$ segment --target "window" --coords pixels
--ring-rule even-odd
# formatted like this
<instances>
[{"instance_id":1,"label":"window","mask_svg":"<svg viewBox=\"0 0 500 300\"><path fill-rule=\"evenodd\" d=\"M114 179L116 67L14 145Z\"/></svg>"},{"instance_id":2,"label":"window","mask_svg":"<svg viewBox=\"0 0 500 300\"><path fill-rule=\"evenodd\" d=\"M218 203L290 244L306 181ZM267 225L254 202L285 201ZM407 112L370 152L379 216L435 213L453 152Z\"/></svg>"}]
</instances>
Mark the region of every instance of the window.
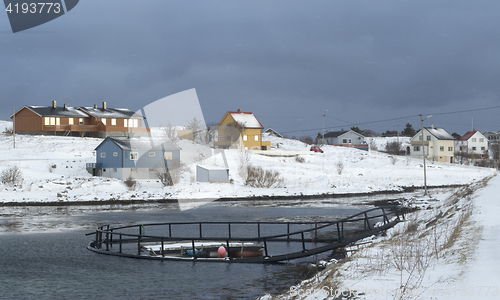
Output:
<instances>
[{"instance_id":1,"label":"window","mask_svg":"<svg viewBox=\"0 0 500 300\"><path fill-rule=\"evenodd\" d=\"M139 125L139 123L137 119L132 120L134 121L134 127L139 127L138 123Z\"/></svg>"},{"instance_id":2,"label":"window","mask_svg":"<svg viewBox=\"0 0 500 300\"><path fill-rule=\"evenodd\" d=\"M476 147L472 147L472 150L475 151L476 149Z\"/></svg>"},{"instance_id":3,"label":"window","mask_svg":"<svg viewBox=\"0 0 500 300\"><path fill-rule=\"evenodd\" d=\"M347 143L347 139L343 139L343 142L344 144Z\"/></svg>"},{"instance_id":4,"label":"window","mask_svg":"<svg viewBox=\"0 0 500 300\"><path fill-rule=\"evenodd\" d=\"M72 118L68 118L68 123L69 125L73 125L74 123L74 119Z\"/></svg>"},{"instance_id":5,"label":"window","mask_svg":"<svg viewBox=\"0 0 500 300\"><path fill-rule=\"evenodd\" d=\"M484 138L479 138L479 142L484 142Z\"/></svg>"},{"instance_id":6,"label":"window","mask_svg":"<svg viewBox=\"0 0 500 300\"><path fill-rule=\"evenodd\" d=\"M104 125L106 125L106 118L102 118L101 120Z\"/></svg>"},{"instance_id":7,"label":"window","mask_svg":"<svg viewBox=\"0 0 500 300\"><path fill-rule=\"evenodd\" d=\"M348 141L350 145L352 142L352 140L350 139Z\"/></svg>"},{"instance_id":8,"label":"window","mask_svg":"<svg viewBox=\"0 0 500 300\"><path fill-rule=\"evenodd\" d=\"M117 172L117 168L113 168L113 172L116 173Z\"/></svg>"},{"instance_id":9,"label":"window","mask_svg":"<svg viewBox=\"0 0 500 300\"><path fill-rule=\"evenodd\" d=\"M419 135L419 141L422 141L422 135Z\"/></svg>"},{"instance_id":10,"label":"window","mask_svg":"<svg viewBox=\"0 0 500 300\"><path fill-rule=\"evenodd\" d=\"M431 136L430 135L426 137L427 142L428 141L431 141Z\"/></svg>"},{"instance_id":11,"label":"window","mask_svg":"<svg viewBox=\"0 0 500 300\"><path fill-rule=\"evenodd\" d=\"M476 138L472 138L472 142L476 142Z\"/></svg>"},{"instance_id":12,"label":"window","mask_svg":"<svg viewBox=\"0 0 500 300\"><path fill-rule=\"evenodd\" d=\"M103 158L107 157L106 156L106 154L107 153L104 152L100 153L100 157Z\"/></svg>"},{"instance_id":13,"label":"window","mask_svg":"<svg viewBox=\"0 0 500 300\"><path fill-rule=\"evenodd\" d=\"M50 125L50 118L49 117L45 117L44 120L44 124L46 125Z\"/></svg>"},{"instance_id":14,"label":"window","mask_svg":"<svg viewBox=\"0 0 500 300\"><path fill-rule=\"evenodd\" d=\"M420 152L420 146L414 146L414 151L418 152L419 150Z\"/></svg>"},{"instance_id":15,"label":"window","mask_svg":"<svg viewBox=\"0 0 500 300\"><path fill-rule=\"evenodd\" d=\"M138 160L138 153L136 152L131 152L130 155L130 160Z\"/></svg>"},{"instance_id":16,"label":"window","mask_svg":"<svg viewBox=\"0 0 500 300\"><path fill-rule=\"evenodd\" d=\"M128 122L127 121L129 120L125 119L124 120L124 127L128 127Z\"/></svg>"},{"instance_id":17,"label":"window","mask_svg":"<svg viewBox=\"0 0 500 300\"><path fill-rule=\"evenodd\" d=\"M247 141L247 135L243 135L243 141Z\"/></svg>"},{"instance_id":18,"label":"window","mask_svg":"<svg viewBox=\"0 0 500 300\"><path fill-rule=\"evenodd\" d=\"M485 147L480 147L482 148L480 149L484 151L485 149Z\"/></svg>"},{"instance_id":19,"label":"window","mask_svg":"<svg viewBox=\"0 0 500 300\"><path fill-rule=\"evenodd\" d=\"M55 118L55 117L50 117L50 125L55 125L55 121L56 123Z\"/></svg>"},{"instance_id":20,"label":"window","mask_svg":"<svg viewBox=\"0 0 500 300\"><path fill-rule=\"evenodd\" d=\"M254 141L259 141L259 136L257 135L254 136Z\"/></svg>"},{"instance_id":21,"label":"window","mask_svg":"<svg viewBox=\"0 0 500 300\"><path fill-rule=\"evenodd\" d=\"M453 147L448 147L448 151L453 151Z\"/></svg>"},{"instance_id":22,"label":"window","mask_svg":"<svg viewBox=\"0 0 500 300\"><path fill-rule=\"evenodd\" d=\"M79 118L79 125L83 125L84 123L84 122L83 118Z\"/></svg>"},{"instance_id":23,"label":"window","mask_svg":"<svg viewBox=\"0 0 500 300\"><path fill-rule=\"evenodd\" d=\"M164 152L164 159L167 160L172 160L172 152Z\"/></svg>"},{"instance_id":24,"label":"window","mask_svg":"<svg viewBox=\"0 0 500 300\"><path fill-rule=\"evenodd\" d=\"M116 126L116 119L114 118L111 119L111 124L112 126Z\"/></svg>"},{"instance_id":25,"label":"window","mask_svg":"<svg viewBox=\"0 0 500 300\"><path fill-rule=\"evenodd\" d=\"M149 156L152 157L156 156L155 155L155 152L149 152Z\"/></svg>"},{"instance_id":26,"label":"window","mask_svg":"<svg viewBox=\"0 0 500 300\"><path fill-rule=\"evenodd\" d=\"M118 156L118 152L113 152L113 156L116 157Z\"/></svg>"},{"instance_id":27,"label":"window","mask_svg":"<svg viewBox=\"0 0 500 300\"><path fill-rule=\"evenodd\" d=\"M440 151L444 151L444 146L440 146Z\"/></svg>"},{"instance_id":28,"label":"window","mask_svg":"<svg viewBox=\"0 0 500 300\"><path fill-rule=\"evenodd\" d=\"M56 119L56 125L60 125L60 119L58 116Z\"/></svg>"}]
</instances>

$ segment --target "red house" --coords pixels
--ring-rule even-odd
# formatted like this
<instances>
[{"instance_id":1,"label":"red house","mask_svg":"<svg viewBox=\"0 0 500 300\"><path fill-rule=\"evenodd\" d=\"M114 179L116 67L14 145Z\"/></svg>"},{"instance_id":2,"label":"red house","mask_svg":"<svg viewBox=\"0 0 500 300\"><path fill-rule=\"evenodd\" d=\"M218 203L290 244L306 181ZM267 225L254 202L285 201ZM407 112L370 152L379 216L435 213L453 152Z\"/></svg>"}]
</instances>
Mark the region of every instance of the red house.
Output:
<instances>
[{"instance_id":1,"label":"red house","mask_svg":"<svg viewBox=\"0 0 500 300\"><path fill-rule=\"evenodd\" d=\"M68 107L67 105L56 107L56 101L52 101L52 106L24 106L9 117L13 119L16 133L23 134L58 135L85 136L99 137L116 136L146 136L150 129L142 126L143 117L128 109L118 108L108 108L105 101L99 109L96 104L92 107Z\"/></svg>"}]
</instances>

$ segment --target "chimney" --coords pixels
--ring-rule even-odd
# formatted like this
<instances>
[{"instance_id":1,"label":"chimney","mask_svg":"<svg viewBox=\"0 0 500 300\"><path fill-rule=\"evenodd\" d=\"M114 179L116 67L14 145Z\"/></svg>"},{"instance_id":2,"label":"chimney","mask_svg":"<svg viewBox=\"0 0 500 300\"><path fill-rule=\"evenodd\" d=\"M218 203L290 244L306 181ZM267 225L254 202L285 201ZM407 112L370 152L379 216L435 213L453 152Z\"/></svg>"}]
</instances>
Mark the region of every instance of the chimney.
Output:
<instances>
[{"instance_id":1,"label":"chimney","mask_svg":"<svg viewBox=\"0 0 500 300\"><path fill-rule=\"evenodd\" d=\"M238 109L237 112L241 113L243 111L240 109Z\"/></svg>"},{"instance_id":2,"label":"chimney","mask_svg":"<svg viewBox=\"0 0 500 300\"><path fill-rule=\"evenodd\" d=\"M97 105L95 103L94 105L94 109L97 109Z\"/></svg>"},{"instance_id":3,"label":"chimney","mask_svg":"<svg viewBox=\"0 0 500 300\"><path fill-rule=\"evenodd\" d=\"M434 129L434 125L432 123L431 125L431 129Z\"/></svg>"},{"instance_id":4,"label":"chimney","mask_svg":"<svg viewBox=\"0 0 500 300\"><path fill-rule=\"evenodd\" d=\"M52 101L52 107L55 108L56 108L56 101Z\"/></svg>"},{"instance_id":5,"label":"chimney","mask_svg":"<svg viewBox=\"0 0 500 300\"><path fill-rule=\"evenodd\" d=\"M64 109L67 110L67 106L68 105L64 104Z\"/></svg>"},{"instance_id":6,"label":"chimney","mask_svg":"<svg viewBox=\"0 0 500 300\"><path fill-rule=\"evenodd\" d=\"M106 109L106 102L103 102L102 104L102 108L105 109Z\"/></svg>"}]
</instances>

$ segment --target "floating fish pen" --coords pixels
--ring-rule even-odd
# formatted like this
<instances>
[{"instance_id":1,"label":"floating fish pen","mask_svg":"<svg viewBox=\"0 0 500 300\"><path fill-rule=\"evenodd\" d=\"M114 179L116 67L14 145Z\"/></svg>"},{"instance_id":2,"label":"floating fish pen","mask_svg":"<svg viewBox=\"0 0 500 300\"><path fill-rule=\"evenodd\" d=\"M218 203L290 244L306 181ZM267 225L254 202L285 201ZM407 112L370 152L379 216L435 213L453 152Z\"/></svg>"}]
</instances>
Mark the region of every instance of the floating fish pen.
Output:
<instances>
[{"instance_id":1,"label":"floating fish pen","mask_svg":"<svg viewBox=\"0 0 500 300\"><path fill-rule=\"evenodd\" d=\"M86 234L95 238L86 248L92 251L101 254L144 259L222 262L257 263L276 263L301 258L335 250L346 246L366 237L376 234L393 226L404 218L402 211L395 207L378 207L338 220L314 222L268 222L264 221L242 222L176 222L143 224L115 227L108 225L100 226L93 232Z\"/></svg>"}]
</instances>

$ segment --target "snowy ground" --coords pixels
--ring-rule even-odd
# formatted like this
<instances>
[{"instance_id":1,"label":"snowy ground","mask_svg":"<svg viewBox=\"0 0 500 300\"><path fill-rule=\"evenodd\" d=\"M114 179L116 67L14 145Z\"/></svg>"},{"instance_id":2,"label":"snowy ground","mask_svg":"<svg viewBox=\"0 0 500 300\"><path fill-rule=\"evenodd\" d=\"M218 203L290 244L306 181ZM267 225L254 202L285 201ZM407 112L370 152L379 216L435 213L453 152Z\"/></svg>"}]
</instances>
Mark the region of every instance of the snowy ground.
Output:
<instances>
[{"instance_id":1,"label":"snowy ground","mask_svg":"<svg viewBox=\"0 0 500 300\"><path fill-rule=\"evenodd\" d=\"M333 299L341 293L352 296L350 299L500 299L499 246L500 226L497 221L500 210L498 199L500 192L500 177L496 176L488 181L478 182L451 195L447 193L433 196L435 202L421 210L408 216L406 220L388 231L386 236L371 237L362 242L370 242L350 257L340 262L331 262L325 270L313 278L293 287L281 296L272 297L268 294L260 299Z\"/></svg>"},{"instance_id":2,"label":"snowy ground","mask_svg":"<svg viewBox=\"0 0 500 300\"><path fill-rule=\"evenodd\" d=\"M178 183L171 187L163 187L158 180L140 180L138 185L131 191L119 180L91 176L85 169L85 163L95 162L94 148L103 140L95 138L88 138L16 135L16 149L13 148L13 136L4 135L0 129L0 171L16 166L21 170L23 179L22 185L15 187L0 183L0 202L50 202L134 199L215 199L223 197L273 196L366 193L381 191L400 191L404 187L423 186L423 168L420 160L403 157L393 157L384 153L373 151L368 152L350 148L323 146L324 153L315 153L308 151L310 147L299 141L270 137L265 138L276 148L279 143L279 149L272 150L307 153L300 155L304 162L300 162L294 157L272 157L255 154L250 154L248 163L269 170L279 171L284 180L283 187L257 188L246 186L239 175L240 159L244 153L238 150L225 150L223 155L207 147L182 139L177 143L181 148L181 158L185 166ZM435 162L428 164L427 175L427 182L429 186L465 184L480 180L493 172L489 169ZM232 183L202 183L195 180L196 164L225 166L225 159L229 167ZM1 122L0 127L8 127L10 123Z\"/></svg>"}]
</instances>

